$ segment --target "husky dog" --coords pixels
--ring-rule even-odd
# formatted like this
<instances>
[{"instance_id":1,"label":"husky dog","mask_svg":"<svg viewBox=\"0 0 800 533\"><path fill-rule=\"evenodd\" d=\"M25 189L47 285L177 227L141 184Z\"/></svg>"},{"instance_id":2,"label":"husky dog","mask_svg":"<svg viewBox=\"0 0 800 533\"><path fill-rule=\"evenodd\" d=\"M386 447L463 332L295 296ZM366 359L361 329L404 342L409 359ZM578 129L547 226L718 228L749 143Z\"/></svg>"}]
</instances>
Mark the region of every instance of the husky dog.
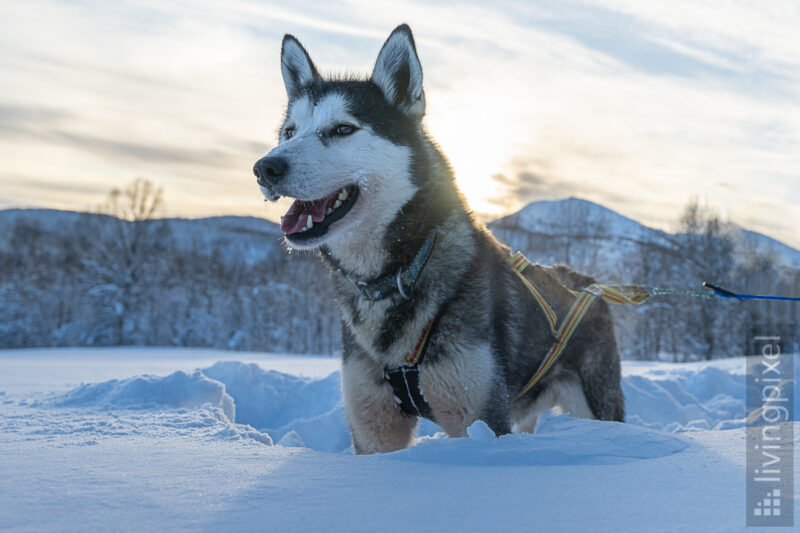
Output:
<instances>
[{"instance_id":1,"label":"husky dog","mask_svg":"<svg viewBox=\"0 0 800 533\"><path fill-rule=\"evenodd\" d=\"M534 432L539 412L556 406L576 416L621 421L625 418L620 381L620 363L611 319L605 302L595 302L561 357L532 389L514 401L555 341L543 312L510 265L510 250L498 241L475 218L455 184L453 170L422 124L426 106L422 70L410 28L402 24L391 33L381 50L369 79L322 77L303 46L291 35L284 36L281 54L282 75L289 100L277 147L255 164L254 173L265 197L272 201L284 196L296 199L280 224L290 249L316 250L330 269L342 322L342 392L356 453L388 452L410 446L419 414L432 419L452 437L464 436L472 422L482 419L498 436L512 431ZM575 298L566 290L588 286L593 281L566 268L533 266L532 280L562 318ZM409 411L388 376L400 369L414 409ZM407 356L422 347L424 359L411 367ZM409 383L419 390L411 395Z\"/></svg>"}]
</instances>

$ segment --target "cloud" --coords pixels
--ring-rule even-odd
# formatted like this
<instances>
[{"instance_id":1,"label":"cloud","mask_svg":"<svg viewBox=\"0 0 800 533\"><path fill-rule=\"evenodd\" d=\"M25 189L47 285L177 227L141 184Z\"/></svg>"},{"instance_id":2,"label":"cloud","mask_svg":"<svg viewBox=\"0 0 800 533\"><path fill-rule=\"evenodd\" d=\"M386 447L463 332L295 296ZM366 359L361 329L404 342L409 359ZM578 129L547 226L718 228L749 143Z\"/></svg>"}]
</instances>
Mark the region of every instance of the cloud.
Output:
<instances>
[{"instance_id":1,"label":"cloud","mask_svg":"<svg viewBox=\"0 0 800 533\"><path fill-rule=\"evenodd\" d=\"M353 0L341 2L266 2L246 0L163 3L42 0L34 6L20 0L0 3L0 152L0 203L7 206L37 198L41 205L84 206L76 191L73 197L55 185L79 181L100 191L143 174L165 186L169 211L180 215L265 214L249 169L271 144L286 100L278 66L281 35L288 32L301 39L322 71L369 71L384 38L399 21L412 24L423 65L429 114L426 124L452 160L465 193L478 210L500 215L534 199L581 195L656 226L667 227L690 197L701 197L749 225L800 246L797 200L800 196L800 52L795 36L800 20L797 5L787 1L752 4L721 1L657 3L628 0L552 0L449 3L396 0L390 4ZM38 176L26 190L16 176Z\"/></svg>"},{"instance_id":2,"label":"cloud","mask_svg":"<svg viewBox=\"0 0 800 533\"><path fill-rule=\"evenodd\" d=\"M524 204L536 199L556 198L571 195L571 190L565 183L546 178L539 174L528 171L522 171L511 177L500 172L491 176L501 187L502 194L488 200L494 204L499 206L505 211L511 211L520 204Z\"/></svg>"},{"instance_id":3,"label":"cloud","mask_svg":"<svg viewBox=\"0 0 800 533\"><path fill-rule=\"evenodd\" d=\"M16 132L25 129L28 124L47 123L53 123L58 122L68 117L68 113L62 110L39 106L12 105L0 103L0 131Z\"/></svg>"}]
</instances>

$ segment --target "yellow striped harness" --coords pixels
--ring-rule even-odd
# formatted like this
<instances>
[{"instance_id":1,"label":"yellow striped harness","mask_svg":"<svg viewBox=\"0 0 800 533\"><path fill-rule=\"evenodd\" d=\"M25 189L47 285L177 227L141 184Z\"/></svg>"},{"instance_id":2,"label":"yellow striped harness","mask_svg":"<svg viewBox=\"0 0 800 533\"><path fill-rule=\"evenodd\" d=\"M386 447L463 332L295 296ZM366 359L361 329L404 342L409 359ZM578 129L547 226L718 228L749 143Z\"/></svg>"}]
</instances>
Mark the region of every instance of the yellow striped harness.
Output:
<instances>
[{"instance_id":1,"label":"yellow striped harness","mask_svg":"<svg viewBox=\"0 0 800 533\"><path fill-rule=\"evenodd\" d=\"M616 304L641 304L650 298L652 294L647 288L635 285L607 285L595 283L578 291L567 289L576 299L559 326L557 315L543 295L530 281L524 274L525 269L532 264L521 252L516 252L511 259L511 264L514 271L528 289L543 312L549 324L552 334L556 340L533 376L512 401L516 401L531 389L551 367L563 352L567 344L591 305L599 297L609 303Z\"/></svg>"}]
</instances>

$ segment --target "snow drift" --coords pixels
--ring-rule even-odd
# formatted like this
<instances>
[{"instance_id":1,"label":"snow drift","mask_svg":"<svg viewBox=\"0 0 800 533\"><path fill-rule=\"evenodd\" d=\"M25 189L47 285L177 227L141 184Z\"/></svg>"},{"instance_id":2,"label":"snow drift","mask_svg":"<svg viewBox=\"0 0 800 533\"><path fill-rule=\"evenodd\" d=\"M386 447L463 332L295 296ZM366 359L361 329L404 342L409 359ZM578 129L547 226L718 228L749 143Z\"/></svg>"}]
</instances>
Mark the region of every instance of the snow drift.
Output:
<instances>
[{"instance_id":1,"label":"snow drift","mask_svg":"<svg viewBox=\"0 0 800 533\"><path fill-rule=\"evenodd\" d=\"M637 450L646 450L644 457L673 453L685 446L684 441L645 428L677 433L705 429L723 429L743 426L745 422L745 379L743 358L716 365L702 364L626 364L623 385L626 398L627 425L542 417L536 438L526 435L504 437L492 443L490 455L479 437L468 443L430 443L442 440L441 428L425 420L417 430L421 441L416 448L399 454L403 458L424 461L451 455L464 462L497 461L513 464L542 464L552 461L604 463L638 458ZM351 441L341 401L339 372L320 379L304 378L235 361L219 362L190 374L178 371L163 378L149 375L82 385L46 402L52 406L108 409L187 408L211 407L220 409L231 423L248 425L286 447L305 447L324 452L345 452L350 449ZM577 440L589 445L571 450L568 443ZM473 437L481 435L479 429L472 428Z\"/></svg>"},{"instance_id":2,"label":"snow drift","mask_svg":"<svg viewBox=\"0 0 800 533\"><path fill-rule=\"evenodd\" d=\"M200 407L209 404L214 407L219 407L230 421L235 420L235 408L233 398L226 393L224 384L208 378L199 370L190 375L180 370L168 376L160 377L146 375L120 380L112 380L95 384L85 384L47 402L54 406L67 407L92 406L107 409L148 409L156 406L182 408Z\"/></svg>"}]
</instances>

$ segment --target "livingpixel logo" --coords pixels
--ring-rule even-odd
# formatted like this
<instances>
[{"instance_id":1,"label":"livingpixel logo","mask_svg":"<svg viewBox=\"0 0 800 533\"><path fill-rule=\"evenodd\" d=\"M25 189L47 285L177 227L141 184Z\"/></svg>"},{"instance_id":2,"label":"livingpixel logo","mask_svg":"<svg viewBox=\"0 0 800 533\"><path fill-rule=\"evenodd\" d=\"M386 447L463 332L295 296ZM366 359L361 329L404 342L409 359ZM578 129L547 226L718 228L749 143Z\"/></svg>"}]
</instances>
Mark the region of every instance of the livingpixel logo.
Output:
<instances>
[{"instance_id":1,"label":"livingpixel logo","mask_svg":"<svg viewBox=\"0 0 800 533\"><path fill-rule=\"evenodd\" d=\"M775 328L775 333L750 335L749 345L752 355L747 362L747 448L746 452L747 472L746 498L747 502L747 526L790 527L794 525L794 433L793 429L794 411L794 353L797 349L791 334L797 330L789 327Z\"/></svg>"},{"instance_id":2,"label":"livingpixel logo","mask_svg":"<svg viewBox=\"0 0 800 533\"><path fill-rule=\"evenodd\" d=\"M765 496L762 501L757 502L755 508L753 508L753 516L759 517L763 516L767 517L772 516L781 516L781 498L780 489L774 489L771 491L767 491Z\"/></svg>"}]
</instances>

